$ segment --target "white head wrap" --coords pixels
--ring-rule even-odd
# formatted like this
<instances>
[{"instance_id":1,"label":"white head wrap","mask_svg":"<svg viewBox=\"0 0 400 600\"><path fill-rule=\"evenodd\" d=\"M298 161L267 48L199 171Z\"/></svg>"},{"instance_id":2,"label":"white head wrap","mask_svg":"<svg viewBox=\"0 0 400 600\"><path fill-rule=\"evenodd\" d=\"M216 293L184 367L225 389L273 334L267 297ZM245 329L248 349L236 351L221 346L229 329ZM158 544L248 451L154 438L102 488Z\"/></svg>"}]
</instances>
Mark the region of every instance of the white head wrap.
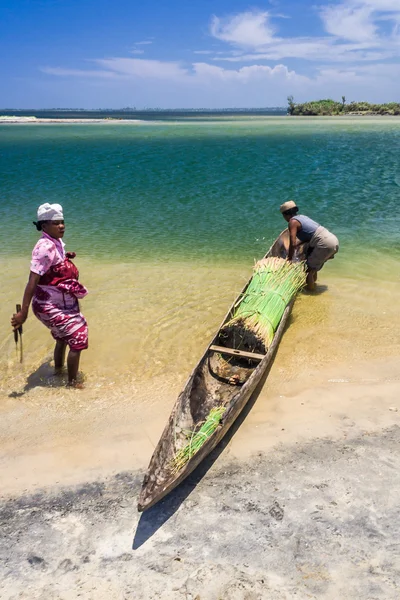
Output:
<instances>
[{"instance_id":1,"label":"white head wrap","mask_svg":"<svg viewBox=\"0 0 400 600\"><path fill-rule=\"evenodd\" d=\"M47 203L40 205L37 211L37 221L51 221L64 220L63 211L63 207L59 204L52 204Z\"/></svg>"}]
</instances>

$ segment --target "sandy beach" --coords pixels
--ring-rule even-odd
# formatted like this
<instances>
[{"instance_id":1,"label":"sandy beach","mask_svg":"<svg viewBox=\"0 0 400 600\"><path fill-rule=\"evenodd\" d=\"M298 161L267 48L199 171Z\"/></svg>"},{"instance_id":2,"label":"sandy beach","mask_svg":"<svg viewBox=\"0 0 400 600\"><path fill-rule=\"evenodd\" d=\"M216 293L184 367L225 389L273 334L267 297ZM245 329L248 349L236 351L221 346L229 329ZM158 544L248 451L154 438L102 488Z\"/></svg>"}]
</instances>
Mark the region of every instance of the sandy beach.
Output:
<instances>
[{"instance_id":1,"label":"sandy beach","mask_svg":"<svg viewBox=\"0 0 400 600\"><path fill-rule=\"evenodd\" d=\"M124 330L118 323L119 307L111 305L106 293L85 303L87 316L92 319L92 348L83 359L86 390L68 390L51 373L51 340L32 316L26 327L26 365L19 366L10 337L5 347L9 361L3 367L1 399L1 516L3 537L0 548L2 560L0 596L9 599L72 600L76 598L199 599L314 599L397 598L400 569L398 547L399 510L396 495L399 466L400 335L393 298L398 292L396 281L372 292L372 282L326 277L320 294L299 296L290 326L283 339L268 379L257 391L239 422L210 458L181 487L141 517L135 506L146 466L182 385L229 302L233 281L239 282L236 270L215 270L164 265L151 279L160 279L159 314L141 312ZM142 298L147 296L148 269L136 267L131 276ZM145 362L142 347L135 344L143 319L150 334L142 340L152 358ZM202 293L208 300L206 315L196 322L197 302ZM161 279L187 280L187 286L169 291ZM100 339L108 318L116 322L103 349ZM351 305L348 298L363 284L364 301ZM90 287L96 289L89 262L82 268ZM128 268L119 267L124 276L116 277L116 265L112 265L114 276L129 287ZM38 343L48 360L36 363ZM221 297L221 272L225 272L227 292ZM11 296L22 283L20 274L12 282ZM139 314L132 295L131 315ZM21 272L14 263L7 265L10 272ZM151 346L151 330L160 332ZM380 317L380 331L372 326Z\"/></svg>"},{"instance_id":2,"label":"sandy beach","mask_svg":"<svg viewBox=\"0 0 400 600\"><path fill-rule=\"evenodd\" d=\"M5 117L0 117L0 124L73 124L89 124L108 123L117 124L122 122L127 124L142 123L142 121L138 119L127 119L105 118L70 118L72 119L64 118L52 118L22 117L18 116L14 117L9 116Z\"/></svg>"},{"instance_id":3,"label":"sandy beach","mask_svg":"<svg viewBox=\"0 0 400 600\"><path fill-rule=\"evenodd\" d=\"M1 425L9 434L2 460L1 520L3 525L1 597L12 599L137 598L145 600L156 598L214 599L369 598L394 599L398 597L399 571L398 535L399 509L397 504L400 382L399 358L394 360L333 367L320 373L322 381L307 388L307 379L298 376L285 384L282 394L271 394L268 384L258 391L252 407L214 454L175 492L140 518L135 508L145 465L167 416L175 394L162 388L163 381L155 381L153 410L143 410L139 393L130 405L113 404L110 398L92 406L71 392L72 406L58 406L55 398L43 406L43 400L33 393L29 405L10 412Z\"/></svg>"}]
</instances>

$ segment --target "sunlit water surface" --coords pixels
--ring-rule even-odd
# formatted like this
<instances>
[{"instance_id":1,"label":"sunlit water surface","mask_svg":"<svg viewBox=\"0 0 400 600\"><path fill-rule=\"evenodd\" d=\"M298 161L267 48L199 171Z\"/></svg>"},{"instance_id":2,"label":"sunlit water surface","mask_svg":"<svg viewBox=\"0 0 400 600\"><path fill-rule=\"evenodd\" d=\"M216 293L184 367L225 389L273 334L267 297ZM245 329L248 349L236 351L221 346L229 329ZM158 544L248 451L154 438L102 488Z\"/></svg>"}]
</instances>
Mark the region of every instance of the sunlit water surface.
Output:
<instances>
[{"instance_id":1,"label":"sunlit water surface","mask_svg":"<svg viewBox=\"0 0 400 600\"><path fill-rule=\"evenodd\" d=\"M133 124L0 126L0 170L3 187L0 202L0 282L3 300L0 307L1 385L4 394L21 394L43 384L43 393L61 394L56 380L49 379L52 339L44 327L31 315L24 327L24 364L20 366L8 322L16 302L20 301L29 270L29 257L38 235L31 223L40 202L60 202L65 209L67 249L76 251L82 281L91 291L81 304L90 326L90 349L81 356L87 387L111 395L118 400L129 399L129 390L140 389L157 380L168 389L180 389L229 307L251 273L254 259L261 257L285 224L278 210L280 203L293 197L304 212L331 229L340 238L341 252L321 271L319 294L300 296L277 357L276 373L287 379L305 371L312 376L328 364L392 355L399 351L399 285L400 234L396 216L400 187L400 121L268 118L220 122ZM279 387L278 376L270 384Z\"/></svg>"}]
</instances>

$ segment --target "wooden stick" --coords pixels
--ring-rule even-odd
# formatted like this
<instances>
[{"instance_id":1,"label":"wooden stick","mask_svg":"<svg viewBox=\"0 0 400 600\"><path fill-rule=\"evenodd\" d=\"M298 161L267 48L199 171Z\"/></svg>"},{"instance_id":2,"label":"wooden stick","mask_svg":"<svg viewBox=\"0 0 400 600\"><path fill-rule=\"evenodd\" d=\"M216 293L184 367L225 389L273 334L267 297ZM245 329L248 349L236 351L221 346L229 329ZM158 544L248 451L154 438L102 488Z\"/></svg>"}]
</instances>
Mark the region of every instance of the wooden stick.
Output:
<instances>
[{"instance_id":1,"label":"wooden stick","mask_svg":"<svg viewBox=\"0 0 400 600\"><path fill-rule=\"evenodd\" d=\"M24 362L23 361L23 352L22 335L23 331L22 324L21 326L14 330L14 338L17 346L18 342L18 335L19 333L20 347L20 363ZM16 311L17 313L21 311L21 306L20 304L16 304Z\"/></svg>"}]
</instances>

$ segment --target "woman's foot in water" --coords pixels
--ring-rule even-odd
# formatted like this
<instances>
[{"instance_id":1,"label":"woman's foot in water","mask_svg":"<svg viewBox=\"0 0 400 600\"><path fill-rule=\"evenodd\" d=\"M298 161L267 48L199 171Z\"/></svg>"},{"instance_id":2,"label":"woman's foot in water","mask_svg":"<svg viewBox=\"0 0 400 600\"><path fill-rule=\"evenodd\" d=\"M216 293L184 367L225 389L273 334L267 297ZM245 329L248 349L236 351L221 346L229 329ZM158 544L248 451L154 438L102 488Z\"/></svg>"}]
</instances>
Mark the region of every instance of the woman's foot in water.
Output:
<instances>
[{"instance_id":1,"label":"woman's foot in water","mask_svg":"<svg viewBox=\"0 0 400 600\"><path fill-rule=\"evenodd\" d=\"M80 351L76 351L70 350L67 361L68 375L68 382L67 387L78 389L83 389L84 387L83 383L78 380L78 373L80 357Z\"/></svg>"},{"instance_id":2,"label":"woman's foot in water","mask_svg":"<svg viewBox=\"0 0 400 600\"><path fill-rule=\"evenodd\" d=\"M85 387L83 382L80 382L76 380L68 381L68 382L66 386L67 388L80 389L84 389Z\"/></svg>"}]
</instances>

